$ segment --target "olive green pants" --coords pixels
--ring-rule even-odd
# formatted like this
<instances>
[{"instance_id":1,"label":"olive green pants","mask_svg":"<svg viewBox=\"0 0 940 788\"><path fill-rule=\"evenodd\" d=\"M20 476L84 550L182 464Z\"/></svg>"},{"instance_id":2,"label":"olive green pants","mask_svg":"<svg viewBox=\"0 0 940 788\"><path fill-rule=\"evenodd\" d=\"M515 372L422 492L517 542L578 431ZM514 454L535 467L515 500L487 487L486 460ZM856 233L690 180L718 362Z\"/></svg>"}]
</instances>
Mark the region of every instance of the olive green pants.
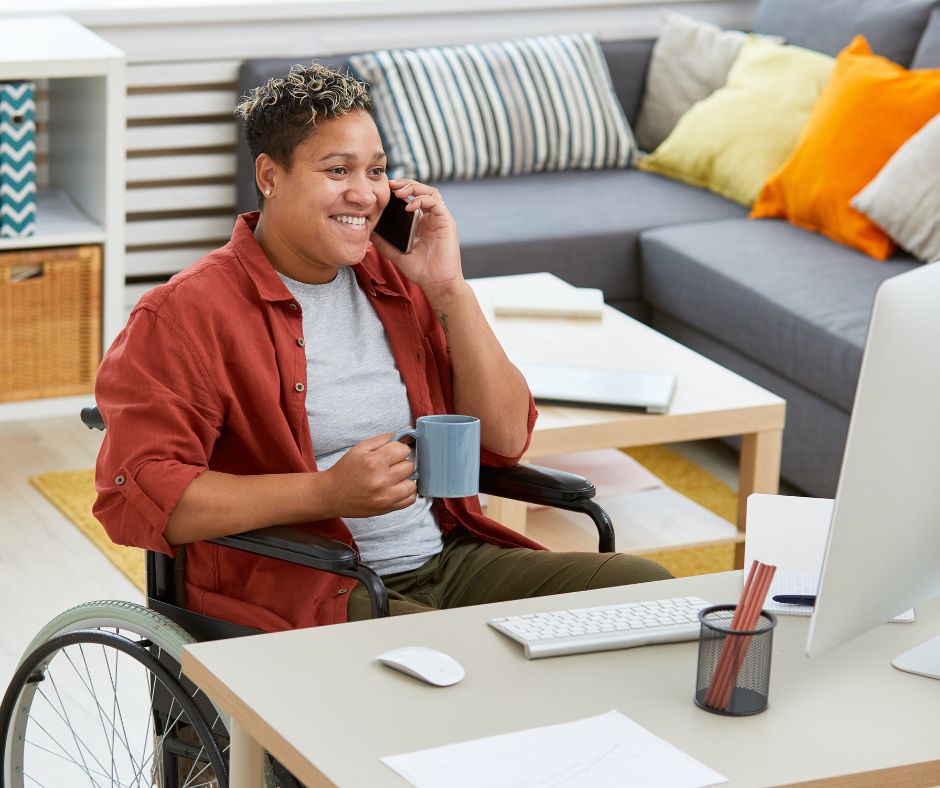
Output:
<instances>
[{"instance_id":1,"label":"olive green pants","mask_svg":"<svg viewBox=\"0 0 940 788\"><path fill-rule=\"evenodd\" d=\"M415 570L382 577L388 592L392 616L563 593L668 579L673 577L664 567L646 558L618 553L608 554L552 552L518 548L501 548L470 535L460 526L445 537L443 551ZM370 600L365 587L358 583L350 595L347 611L349 621L371 618Z\"/></svg>"}]
</instances>

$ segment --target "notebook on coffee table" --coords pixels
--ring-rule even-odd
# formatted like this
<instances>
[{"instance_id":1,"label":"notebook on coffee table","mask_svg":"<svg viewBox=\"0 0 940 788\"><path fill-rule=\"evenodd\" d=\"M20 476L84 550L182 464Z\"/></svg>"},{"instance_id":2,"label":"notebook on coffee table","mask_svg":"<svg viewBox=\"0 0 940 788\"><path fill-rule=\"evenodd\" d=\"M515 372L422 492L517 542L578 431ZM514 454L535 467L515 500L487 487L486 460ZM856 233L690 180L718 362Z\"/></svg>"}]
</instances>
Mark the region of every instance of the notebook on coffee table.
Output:
<instances>
[{"instance_id":1,"label":"notebook on coffee table","mask_svg":"<svg viewBox=\"0 0 940 788\"><path fill-rule=\"evenodd\" d=\"M536 403L572 407L639 412L651 414L664 414L668 412L676 387L676 376L668 373L630 371L532 363L518 363L517 366L525 377Z\"/></svg>"}]
</instances>

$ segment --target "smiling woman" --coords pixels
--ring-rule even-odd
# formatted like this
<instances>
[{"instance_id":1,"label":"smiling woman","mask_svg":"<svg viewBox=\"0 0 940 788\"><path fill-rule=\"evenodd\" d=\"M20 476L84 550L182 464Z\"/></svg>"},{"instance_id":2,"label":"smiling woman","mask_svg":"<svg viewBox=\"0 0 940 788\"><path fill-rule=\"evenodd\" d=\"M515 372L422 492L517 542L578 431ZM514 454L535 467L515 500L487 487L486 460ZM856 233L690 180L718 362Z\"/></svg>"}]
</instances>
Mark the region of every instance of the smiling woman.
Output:
<instances>
[{"instance_id":1,"label":"smiling woman","mask_svg":"<svg viewBox=\"0 0 940 788\"><path fill-rule=\"evenodd\" d=\"M115 542L171 553L186 542L185 579L187 606L196 612L266 631L331 623L369 616L368 596L346 579L207 544L209 539L272 525L289 525L355 546L362 562L388 580L392 614L668 577L664 569L646 560L622 555L548 554L524 537L483 516L477 497L434 500L417 495L409 446L389 441L393 433L426 415L455 413L478 417L481 424L481 464L514 465L525 451L537 415L524 380L499 345L462 273L456 225L436 189L411 180L387 181L385 155L365 84L315 65L301 67L252 91L241 103L262 211L239 216L231 242L143 297L100 367L96 388L97 401L108 428L97 466L95 513ZM404 211L420 212L412 251L404 255L373 232L389 199L410 200ZM399 580L422 577L419 588Z\"/></svg>"}]
</instances>

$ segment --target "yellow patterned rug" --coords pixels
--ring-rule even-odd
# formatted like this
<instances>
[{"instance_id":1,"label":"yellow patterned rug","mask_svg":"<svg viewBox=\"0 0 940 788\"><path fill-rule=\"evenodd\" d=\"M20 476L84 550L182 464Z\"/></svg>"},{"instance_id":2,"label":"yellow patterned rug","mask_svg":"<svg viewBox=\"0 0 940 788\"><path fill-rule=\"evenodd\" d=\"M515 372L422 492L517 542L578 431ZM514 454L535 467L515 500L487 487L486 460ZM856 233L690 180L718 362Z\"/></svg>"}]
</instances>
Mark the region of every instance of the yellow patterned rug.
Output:
<instances>
[{"instance_id":1,"label":"yellow patterned rug","mask_svg":"<svg viewBox=\"0 0 940 788\"><path fill-rule=\"evenodd\" d=\"M28 481L48 499L81 531L91 540L120 571L128 577L141 592L145 592L144 554L141 549L114 544L92 514L92 506L96 498L94 483L94 470L75 470L44 473L33 477Z\"/></svg>"},{"instance_id":2,"label":"yellow patterned rug","mask_svg":"<svg viewBox=\"0 0 940 788\"><path fill-rule=\"evenodd\" d=\"M144 566L143 553L140 549L115 545L92 515L91 511L95 496L93 470L51 472L32 477L29 482L42 493L73 523L143 592L144 588ZM737 495L732 489L696 464L664 446L648 446L624 450L672 488L730 522L736 523ZM733 570L734 544L722 544L646 555L663 565L678 577Z\"/></svg>"}]
</instances>

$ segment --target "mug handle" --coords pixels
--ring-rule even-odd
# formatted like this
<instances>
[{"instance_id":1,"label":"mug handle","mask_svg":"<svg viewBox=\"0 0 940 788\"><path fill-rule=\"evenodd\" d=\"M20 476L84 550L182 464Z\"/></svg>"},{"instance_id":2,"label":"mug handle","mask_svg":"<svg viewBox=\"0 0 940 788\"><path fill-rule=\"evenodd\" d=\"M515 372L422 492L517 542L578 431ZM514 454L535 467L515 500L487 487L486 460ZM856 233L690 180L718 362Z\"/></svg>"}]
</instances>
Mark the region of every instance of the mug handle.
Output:
<instances>
[{"instance_id":1,"label":"mug handle","mask_svg":"<svg viewBox=\"0 0 940 788\"><path fill-rule=\"evenodd\" d=\"M417 449L418 429L404 429L397 432L392 438L390 442L397 441L404 437L409 436L415 440L415 470L413 474L408 477L411 480L418 480L417 459Z\"/></svg>"}]
</instances>

